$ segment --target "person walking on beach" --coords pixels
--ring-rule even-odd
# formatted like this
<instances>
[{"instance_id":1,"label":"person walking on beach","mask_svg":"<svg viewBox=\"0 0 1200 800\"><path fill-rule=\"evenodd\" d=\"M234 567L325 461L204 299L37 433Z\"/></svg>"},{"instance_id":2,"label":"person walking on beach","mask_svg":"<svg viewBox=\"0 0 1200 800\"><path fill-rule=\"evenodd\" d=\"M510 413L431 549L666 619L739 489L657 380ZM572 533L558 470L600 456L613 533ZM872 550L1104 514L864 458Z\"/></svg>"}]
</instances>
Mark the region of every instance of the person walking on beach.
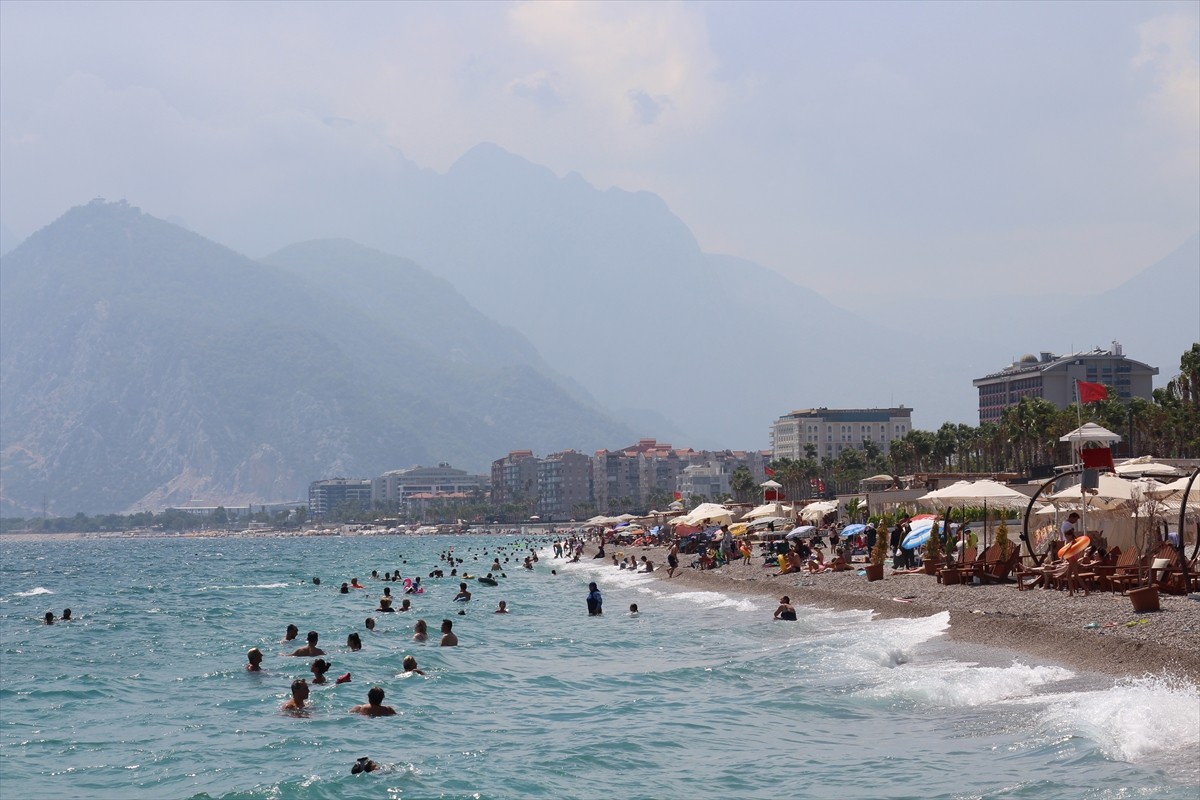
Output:
<instances>
[{"instance_id":1,"label":"person walking on beach","mask_svg":"<svg viewBox=\"0 0 1200 800\"><path fill-rule=\"evenodd\" d=\"M592 581L589 585L589 592L586 599L589 616L601 616L603 599L596 583Z\"/></svg>"},{"instance_id":2,"label":"person walking on beach","mask_svg":"<svg viewBox=\"0 0 1200 800\"><path fill-rule=\"evenodd\" d=\"M734 548L734 542L732 534L727 524L721 525L722 536L719 547L723 563L728 563L732 560Z\"/></svg>"},{"instance_id":3,"label":"person walking on beach","mask_svg":"<svg viewBox=\"0 0 1200 800\"><path fill-rule=\"evenodd\" d=\"M368 692L368 703L363 705L358 705L351 708L350 712L374 717L379 716L389 716L397 714L395 709L389 706L382 705L385 695L383 688L379 686L372 686Z\"/></svg>"},{"instance_id":4,"label":"person walking on beach","mask_svg":"<svg viewBox=\"0 0 1200 800\"><path fill-rule=\"evenodd\" d=\"M669 578L673 576L674 572L678 567L678 557L679 551L678 542L676 539L672 544L667 556L668 568L667 573Z\"/></svg>"}]
</instances>

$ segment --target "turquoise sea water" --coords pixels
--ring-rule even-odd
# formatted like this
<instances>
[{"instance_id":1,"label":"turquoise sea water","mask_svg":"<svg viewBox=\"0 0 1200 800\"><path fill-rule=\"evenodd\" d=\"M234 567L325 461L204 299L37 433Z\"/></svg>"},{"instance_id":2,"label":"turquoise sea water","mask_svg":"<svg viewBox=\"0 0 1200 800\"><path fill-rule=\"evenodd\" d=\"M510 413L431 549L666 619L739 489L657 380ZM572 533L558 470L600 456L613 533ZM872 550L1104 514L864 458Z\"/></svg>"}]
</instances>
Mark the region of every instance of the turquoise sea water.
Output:
<instances>
[{"instance_id":1,"label":"turquoise sea water","mask_svg":"<svg viewBox=\"0 0 1200 800\"><path fill-rule=\"evenodd\" d=\"M520 568L524 539L499 537L343 537L256 539L138 539L0 543L0 796L7 798L787 798L1196 798L1200 792L1200 695L1196 687L1158 678L1115 681L945 640L946 617L872 621L870 613L804 609L797 623L772 622L770 600L702 592L587 562L570 566L544 555L533 573ZM310 714L300 719L279 711L294 677L307 677L310 660L282 655L299 645L279 643L287 623L318 631L335 675L352 672L351 683L313 687ZM457 578L428 579L438 553L452 546L473 572L485 573L493 555L512 558L498 588L471 584L474 598L458 617ZM385 583L370 580L371 569L421 576L428 587L408 615L373 612ZM383 686L399 716L373 719L347 713L374 683ZM587 581L598 580L606 600L603 618L586 616ZM461 647L439 648L437 629L443 618L454 619ZM256 645L266 654L263 674L244 672L245 651ZM428 677L397 677L404 654L414 654ZM352 776L352 762L365 755L386 766L383 772ZM42 626L42 614L70 606L77 621ZM431 624L429 643L411 641L412 624L418 616ZM338 585L356 575L368 589L341 596ZM351 630L363 634L364 650L350 653L344 641ZM500 598L509 602L511 615L492 614ZM365 617L379 619L379 632L367 634Z\"/></svg>"}]
</instances>

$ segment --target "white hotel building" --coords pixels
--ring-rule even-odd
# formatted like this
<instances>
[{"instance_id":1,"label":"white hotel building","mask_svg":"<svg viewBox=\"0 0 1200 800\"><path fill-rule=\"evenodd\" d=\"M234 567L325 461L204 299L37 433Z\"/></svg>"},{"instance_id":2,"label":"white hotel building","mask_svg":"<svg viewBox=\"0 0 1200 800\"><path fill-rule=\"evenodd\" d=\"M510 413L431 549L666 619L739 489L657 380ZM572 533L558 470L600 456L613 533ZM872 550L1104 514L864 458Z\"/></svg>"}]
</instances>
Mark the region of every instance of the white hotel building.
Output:
<instances>
[{"instance_id":1,"label":"white hotel building","mask_svg":"<svg viewBox=\"0 0 1200 800\"><path fill-rule=\"evenodd\" d=\"M863 450L865 441L874 441L883 454L889 452L891 442L904 437L912 428L910 407L878 409L834 409L822 408L796 410L780 418L772 425L772 458L805 458L805 445L814 445L817 449L818 462L833 461L847 448Z\"/></svg>"}]
</instances>

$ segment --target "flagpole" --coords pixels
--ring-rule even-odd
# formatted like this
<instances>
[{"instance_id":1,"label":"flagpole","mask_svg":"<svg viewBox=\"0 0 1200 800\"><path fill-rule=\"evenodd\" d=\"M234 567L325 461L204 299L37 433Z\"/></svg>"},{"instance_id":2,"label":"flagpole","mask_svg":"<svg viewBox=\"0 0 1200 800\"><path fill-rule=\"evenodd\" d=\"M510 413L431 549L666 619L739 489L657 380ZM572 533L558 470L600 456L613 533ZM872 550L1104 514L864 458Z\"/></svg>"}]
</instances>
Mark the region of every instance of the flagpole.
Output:
<instances>
[{"instance_id":1,"label":"flagpole","mask_svg":"<svg viewBox=\"0 0 1200 800\"><path fill-rule=\"evenodd\" d=\"M1084 479L1082 472L1080 476L1081 484L1081 503L1082 513L1081 520L1082 528L1085 534L1087 530L1087 501L1083 487ZM1082 428L1081 413L1082 415L1082 403L1081 394L1079 388L1079 379L1076 377L1077 417L1077 431ZM1082 445L1082 438L1079 447L1075 452L1075 458L1078 459L1078 465L1082 466L1082 457L1081 453Z\"/></svg>"}]
</instances>

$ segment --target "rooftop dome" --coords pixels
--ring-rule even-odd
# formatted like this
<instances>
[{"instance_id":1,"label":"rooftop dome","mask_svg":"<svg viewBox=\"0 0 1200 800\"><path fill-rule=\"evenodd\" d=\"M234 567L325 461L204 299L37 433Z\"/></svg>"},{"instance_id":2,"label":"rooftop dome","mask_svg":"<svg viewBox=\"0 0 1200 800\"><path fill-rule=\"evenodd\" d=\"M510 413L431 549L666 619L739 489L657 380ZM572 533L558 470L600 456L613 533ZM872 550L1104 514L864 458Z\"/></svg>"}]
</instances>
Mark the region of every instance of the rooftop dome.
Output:
<instances>
[{"instance_id":1,"label":"rooftop dome","mask_svg":"<svg viewBox=\"0 0 1200 800\"><path fill-rule=\"evenodd\" d=\"M1021 356L1018 363L1025 364L1034 363L1038 363L1038 359L1035 355L1027 353Z\"/></svg>"}]
</instances>

